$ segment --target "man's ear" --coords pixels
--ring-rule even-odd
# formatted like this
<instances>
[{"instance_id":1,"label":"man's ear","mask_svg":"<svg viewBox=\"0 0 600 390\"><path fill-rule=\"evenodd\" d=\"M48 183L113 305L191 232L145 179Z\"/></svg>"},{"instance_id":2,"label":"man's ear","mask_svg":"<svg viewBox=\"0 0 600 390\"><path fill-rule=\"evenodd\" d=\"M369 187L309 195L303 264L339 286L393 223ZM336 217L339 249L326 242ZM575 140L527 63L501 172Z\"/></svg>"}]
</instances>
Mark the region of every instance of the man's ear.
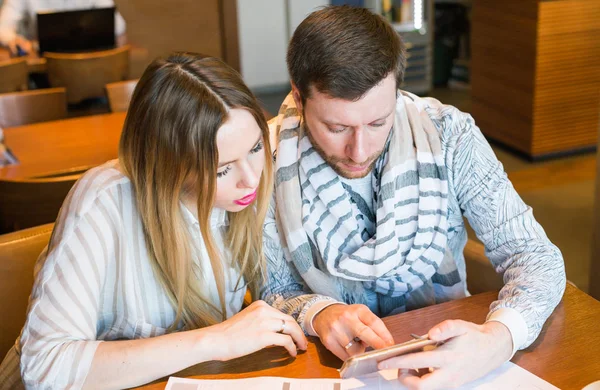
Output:
<instances>
[{"instance_id":1,"label":"man's ear","mask_svg":"<svg viewBox=\"0 0 600 390\"><path fill-rule=\"evenodd\" d=\"M292 91L292 95L296 105L296 107L299 113L302 113L303 111L302 101L300 93L298 89L295 84L291 82Z\"/></svg>"}]
</instances>

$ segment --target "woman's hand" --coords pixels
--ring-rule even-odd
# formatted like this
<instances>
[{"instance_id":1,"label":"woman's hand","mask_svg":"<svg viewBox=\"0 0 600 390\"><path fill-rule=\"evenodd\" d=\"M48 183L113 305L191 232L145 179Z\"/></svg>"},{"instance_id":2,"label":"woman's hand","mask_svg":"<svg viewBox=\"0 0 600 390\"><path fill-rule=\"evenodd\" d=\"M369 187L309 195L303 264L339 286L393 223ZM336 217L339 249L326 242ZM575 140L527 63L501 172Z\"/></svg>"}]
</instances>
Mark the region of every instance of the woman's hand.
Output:
<instances>
[{"instance_id":1,"label":"woman's hand","mask_svg":"<svg viewBox=\"0 0 600 390\"><path fill-rule=\"evenodd\" d=\"M263 301L257 301L224 322L205 329L210 331L209 337L215 339L215 344L220 346L220 351L214 353L213 359L224 361L246 355L270 346L281 346L287 349L291 356L297 356L297 349L306 350L307 346L307 341L300 327L292 317L273 308Z\"/></svg>"}]
</instances>

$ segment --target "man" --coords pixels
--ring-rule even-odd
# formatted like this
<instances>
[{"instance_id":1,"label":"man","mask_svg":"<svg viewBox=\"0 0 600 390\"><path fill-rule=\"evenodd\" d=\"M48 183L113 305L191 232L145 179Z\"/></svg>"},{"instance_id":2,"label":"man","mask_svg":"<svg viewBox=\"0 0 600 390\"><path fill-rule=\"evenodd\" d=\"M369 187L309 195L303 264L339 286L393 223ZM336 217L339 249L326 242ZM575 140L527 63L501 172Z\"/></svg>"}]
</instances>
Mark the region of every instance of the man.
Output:
<instances>
[{"instance_id":1,"label":"man","mask_svg":"<svg viewBox=\"0 0 600 390\"><path fill-rule=\"evenodd\" d=\"M463 214L486 247L487 255L497 271L504 274L505 284L483 325L457 320L444 321L428 331L429 338L446 342L433 351L412 354L383 361L379 368L399 368L401 381L411 388L439 388L463 384L486 374L511 358L515 352L528 346L537 338L542 326L560 300L566 283L562 253L552 244L512 186L488 144L470 116L433 99L425 99L399 90L405 66L405 53L399 37L386 21L362 8L328 7L310 14L295 31L286 56L293 89L270 124L276 150L275 206L266 222L264 236L269 278L262 295L268 303L295 317L307 334L319 336L324 345L341 359L363 351L366 346L381 348L395 342L379 317L467 296L463 249L467 240ZM433 371L420 378L408 369L434 367Z\"/></svg>"},{"instance_id":2,"label":"man","mask_svg":"<svg viewBox=\"0 0 600 390\"><path fill-rule=\"evenodd\" d=\"M24 54L30 54L37 50L35 41L37 41L36 24L36 13L43 11L64 11L71 10L110 7L114 6L113 0L5 0L0 11L0 45L7 47L13 56ZM125 23L120 14L115 13L115 32L117 39L119 45L123 44L125 39Z\"/></svg>"}]
</instances>

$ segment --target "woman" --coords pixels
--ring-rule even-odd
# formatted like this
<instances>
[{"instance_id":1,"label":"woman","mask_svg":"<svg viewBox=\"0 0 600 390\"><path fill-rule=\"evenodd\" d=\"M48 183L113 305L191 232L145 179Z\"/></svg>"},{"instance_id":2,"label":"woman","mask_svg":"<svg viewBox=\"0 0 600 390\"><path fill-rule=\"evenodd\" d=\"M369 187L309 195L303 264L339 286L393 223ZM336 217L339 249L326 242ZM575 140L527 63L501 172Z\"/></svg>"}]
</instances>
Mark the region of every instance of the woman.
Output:
<instances>
[{"instance_id":1,"label":"woman","mask_svg":"<svg viewBox=\"0 0 600 390\"><path fill-rule=\"evenodd\" d=\"M306 349L306 339L294 319L258 301L240 312L247 285L256 297L263 270L262 225L268 205L272 183L272 167L267 125L256 101L237 73L219 60L178 53L165 60L157 60L148 67L135 89L120 140L119 159L87 172L74 187L63 205L49 244L36 265L35 283L19 344L9 352L0 369L0 382L8 383L20 364L23 384L29 388L75 388L88 387L121 388L139 385L204 361L232 359L272 345L284 346L293 357L297 348Z\"/></svg>"}]
</instances>

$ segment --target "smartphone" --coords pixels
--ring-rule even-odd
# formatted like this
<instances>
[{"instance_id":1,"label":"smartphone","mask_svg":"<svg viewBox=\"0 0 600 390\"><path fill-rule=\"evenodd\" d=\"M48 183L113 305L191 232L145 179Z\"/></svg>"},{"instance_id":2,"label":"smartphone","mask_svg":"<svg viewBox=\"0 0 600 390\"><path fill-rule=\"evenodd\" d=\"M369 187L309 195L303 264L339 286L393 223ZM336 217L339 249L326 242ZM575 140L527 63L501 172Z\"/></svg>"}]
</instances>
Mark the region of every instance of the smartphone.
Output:
<instances>
[{"instance_id":1,"label":"smartphone","mask_svg":"<svg viewBox=\"0 0 600 390\"><path fill-rule=\"evenodd\" d=\"M340 371L341 378L345 379L373 373L378 371L377 364L382 361L394 357L410 353L422 351L424 347L438 344L438 342L424 337L423 338L411 340L406 342L385 348L366 352L362 354L352 356L345 361Z\"/></svg>"}]
</instances>

